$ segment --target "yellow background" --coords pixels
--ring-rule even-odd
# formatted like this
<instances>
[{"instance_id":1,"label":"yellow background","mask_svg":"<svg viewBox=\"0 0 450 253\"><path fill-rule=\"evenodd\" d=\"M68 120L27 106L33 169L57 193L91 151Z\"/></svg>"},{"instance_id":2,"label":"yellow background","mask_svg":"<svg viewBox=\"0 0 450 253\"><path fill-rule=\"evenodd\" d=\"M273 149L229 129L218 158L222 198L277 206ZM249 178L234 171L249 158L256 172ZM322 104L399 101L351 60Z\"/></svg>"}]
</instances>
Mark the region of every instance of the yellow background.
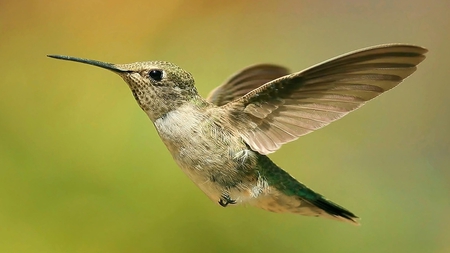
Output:
<instances>
[{"instance_id":1,"label":"yellow background","mask_svg":"<svg viewBox=\"0 0 450 253\"><path fill-rule=\"evenodd\" d=\"M450 141L449 26L449 1L219 1L47 1L10 1L0 1L0 252L350 252L449 252L450 204ZM222 208L208 199L177 167L147 117L138 107L125 83L113 73L93 67L46 58L45 54L64 54L118 63L152 60L172 61L194 74L199 91L204 96L231 74L247 65L265 62L281 64L297 71L337 55L368 46L391 42L411 43L427 47L430 51L418 71L398 87L336 123L285 146L270 157L279 165L307 185L362 217L362 226L357 227L335 221L284 214L275 214L248 207Z\"/></svg>"}]
</instances>

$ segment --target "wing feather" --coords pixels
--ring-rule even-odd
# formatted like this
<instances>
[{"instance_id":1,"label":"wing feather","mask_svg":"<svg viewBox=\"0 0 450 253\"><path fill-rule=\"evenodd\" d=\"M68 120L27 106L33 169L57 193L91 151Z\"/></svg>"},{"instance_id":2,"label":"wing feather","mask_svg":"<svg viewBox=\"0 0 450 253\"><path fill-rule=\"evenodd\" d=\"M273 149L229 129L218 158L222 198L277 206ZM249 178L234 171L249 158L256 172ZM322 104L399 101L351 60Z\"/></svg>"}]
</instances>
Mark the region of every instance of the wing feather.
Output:
<instances>
[{"instance_id":1,"label":"wing feather","mask_svg":"<svg viewBox=\"0 0 450 253\"><path fill-rule=\"evenodd\" d=\"M243 96L249 92L257 88L266 83L278 78L289 74L289 71L285 68L281 66L270 64L259 64L257 65L251 66L242 70L231 77L221 85L212 91L211 91L206 100L218 106L220 106L232 101Z\"/></svg>"},{"instance_id":2,"label":"wing feather","mask_svg":"<svg viewBox=\"0 0 450 253\"><path fill-rule=\"evenodd\" d=\"M267 154L275 151L283 144L327 125L361 106L366 102L391 89L397 85L416 70L416 66L425 58L426 49L416 46L400 44L388 44L364 49L340 56L307 69L303 71L283 76L255 88L239 98L234 97L233 101L223 105L222 109L230 110L230 114L234 115L233 119L241 136L252 149L262 154ZM253 124L248 124L249 120Z\"/></svg>"}]
</instances>

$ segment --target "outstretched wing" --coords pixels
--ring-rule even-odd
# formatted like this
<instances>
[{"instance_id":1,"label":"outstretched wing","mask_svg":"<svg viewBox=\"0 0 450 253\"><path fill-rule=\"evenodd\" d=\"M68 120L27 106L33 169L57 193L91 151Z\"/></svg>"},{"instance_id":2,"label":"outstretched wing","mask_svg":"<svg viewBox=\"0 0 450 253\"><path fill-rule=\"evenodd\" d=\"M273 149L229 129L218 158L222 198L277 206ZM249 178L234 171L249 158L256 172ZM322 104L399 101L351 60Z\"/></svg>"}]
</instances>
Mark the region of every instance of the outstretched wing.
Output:
<instances>
[{"instance_id":1,"label":"outstretched wing","mask_svg":"<svg viewBox=\"0 0 450 253\"><path fill-rule=\"evenodd\" d=\"M426 49L416 46L401 44L387 44L363 49L340 56L314 66L303 71L284 76L263 85L222 107L228 111L231 120L236 125L241 136L252 149L262 154L267 154L275 151L283 144L327 125L361 106L367 101L396 86L415 71L417 66L425 57Z\"/></svg>"},{"instance_id":2,"label":"outstretched wing","mask_svg":"<svg viewBox=\"0 0 450 253\"><path fill-rule=\"evenodd\" d=\"M278 78L289 74L289 70L281 66L270 64L260 64L258 65L251 66L242 70L231 77L221 85L211 91L206 100L218 106L224 105L234 100L243 96L249 92L257 88L266 83Z\"/></svg>"}]
</instances>

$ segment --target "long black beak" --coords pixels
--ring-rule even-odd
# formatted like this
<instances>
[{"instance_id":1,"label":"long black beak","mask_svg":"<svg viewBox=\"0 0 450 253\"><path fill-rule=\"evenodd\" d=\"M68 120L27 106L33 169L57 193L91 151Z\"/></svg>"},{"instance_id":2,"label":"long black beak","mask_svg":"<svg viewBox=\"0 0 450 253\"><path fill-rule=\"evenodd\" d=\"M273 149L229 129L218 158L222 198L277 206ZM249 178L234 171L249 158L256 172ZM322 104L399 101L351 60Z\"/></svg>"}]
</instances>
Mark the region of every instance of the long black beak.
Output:
<instances>
[{"instance_id":1,"label":"long black beak","mask_svg":"<svg viewBox=\"0 0 450 253\"><path fill-rule=\"evenodd\" d=\"M70 56L56 55L47 55L48 57L58 59L71 61L83 63L99 67L110 70L116 72L129 72L128 70L124 70L117 67L114 64L100 61L87 59L74 57Z\"/></svg>"}]
</instances>

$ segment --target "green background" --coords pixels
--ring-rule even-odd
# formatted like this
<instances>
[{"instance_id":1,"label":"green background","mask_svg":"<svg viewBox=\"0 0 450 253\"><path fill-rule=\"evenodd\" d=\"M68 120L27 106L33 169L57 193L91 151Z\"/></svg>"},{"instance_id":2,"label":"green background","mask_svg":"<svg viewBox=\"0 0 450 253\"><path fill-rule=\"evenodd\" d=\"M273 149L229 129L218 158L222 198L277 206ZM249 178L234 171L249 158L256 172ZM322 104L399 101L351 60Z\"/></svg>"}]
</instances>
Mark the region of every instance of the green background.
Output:
<instances>
[{"instance_id":1,"label":"green background","mask_svg":"<svg viewBox=\"0 0 450 253\"><path fill-rule=\"evenodd\" d=\"M449 252L450 204L450 141L449 28L448 1L204 1L41 1L10 1L0 1L0 252L334 252ZM429 48L428 58L419 66L419 70L398 87L336 123L284 146L270 157L279 165L307 185L362 217L362 227L329 220L266 212L252 207L222 208L208 199L177 167L147 117L136 104L127 86L118 76L98 68L46 58L45 54L64 54L118 63L152 60L167 60L175 63L194 74L200 94L205 95L234 72L250 64L266 62L281 64L297 71L337 55L368 46L392 42L412 43Z\"/></svg>"}]
</instances>

